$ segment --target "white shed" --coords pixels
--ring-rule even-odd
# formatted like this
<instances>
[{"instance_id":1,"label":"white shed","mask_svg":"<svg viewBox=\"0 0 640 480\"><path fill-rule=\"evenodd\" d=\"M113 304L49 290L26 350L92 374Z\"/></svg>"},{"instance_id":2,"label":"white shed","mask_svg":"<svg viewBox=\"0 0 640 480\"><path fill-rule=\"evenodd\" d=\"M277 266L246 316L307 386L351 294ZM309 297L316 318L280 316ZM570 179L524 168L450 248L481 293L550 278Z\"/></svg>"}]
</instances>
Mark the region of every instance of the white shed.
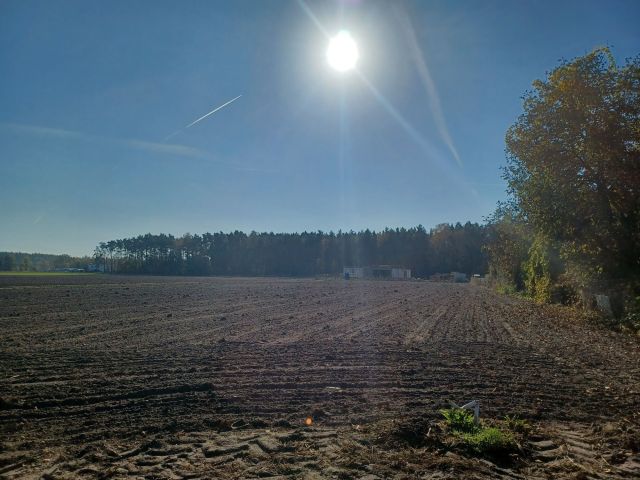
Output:
<instances>
[{"instance_id":1,"label":"white shed","mask_svg":"<svg viewBox=\"0 0 640 480\"><path fill-rule=\"evenodd\" d=\"M344 278L365 278L365 269L362 267L344 267L343 270L343 274Z\"/></svg>"},{"instance_id":2,"label":"white shed","mask_svg":"<svg viewBox=\"0 0 640 480\"><path fill-rule=\"evenodd\" d=\"M381 265L375 265L377 266L357 267L343 267L343 276L346 278L370 278L383 279L406 280L411 278L411 270L401 267Z\"/></svg>"},{"instance_id":3,"label":"white shed","mask_svg":"<svg viewBox=\"0 0 640 480\"><path fill-rule=\"evenodd\" d=\"M410 279L411 277L411 271L410 269L402 268L392 268L391 273L392 280L393 279Z\"/></svg>"}]
</instances>

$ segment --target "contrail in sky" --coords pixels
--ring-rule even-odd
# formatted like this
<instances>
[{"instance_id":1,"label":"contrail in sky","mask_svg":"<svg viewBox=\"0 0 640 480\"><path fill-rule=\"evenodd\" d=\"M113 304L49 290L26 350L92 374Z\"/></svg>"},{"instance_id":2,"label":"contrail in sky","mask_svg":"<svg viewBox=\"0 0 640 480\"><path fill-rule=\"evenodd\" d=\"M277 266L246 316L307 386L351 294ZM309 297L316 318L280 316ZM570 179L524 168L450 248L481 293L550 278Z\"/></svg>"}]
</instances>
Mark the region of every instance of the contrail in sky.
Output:
<instances>
[{"instance_id":1,"label":"contrail in sky","mask_svg":"<svg viewBox=\"0 0 640 480\"><path fill-rule=\"evenodd\" d=\"M236 97L221 105L184 127L172 133L166 137L163 141L166 141L177 134L186 129L187 129L196 124L218 111L230 104L241 97L242 95Z\"/></svg>"}]
</instances>

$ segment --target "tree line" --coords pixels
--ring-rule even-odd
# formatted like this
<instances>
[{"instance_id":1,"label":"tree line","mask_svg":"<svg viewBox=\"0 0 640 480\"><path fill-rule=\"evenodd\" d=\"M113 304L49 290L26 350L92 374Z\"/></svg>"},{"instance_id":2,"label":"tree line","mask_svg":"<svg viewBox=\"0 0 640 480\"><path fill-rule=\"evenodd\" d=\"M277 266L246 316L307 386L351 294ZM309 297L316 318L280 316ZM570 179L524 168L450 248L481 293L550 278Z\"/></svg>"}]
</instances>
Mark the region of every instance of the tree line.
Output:
<instances>
[{"instance_id":1,"label":"tree line","mask_svg":"<svg viewBox=\"0 0 640 480\"><path fill-rule=\"evenodd\" d=\"M95 251L95 258L107 272L176 275L214 275L303 276L341 273L344 266L396 265L411 269L414 276L423 277L436 273L456 271L472 274L487 272L487 259L482 247L486 240L487 230L484 226L468 222L464 224L442 224L428 231L423 227L388 229L377 232L371 230L342 232L264 233L252 232L248 234L238 231L227 233L186 234L178 237L165 234L150 234L99 243Z\"/></svg>"},{"instance_id":2,"label":"tree line","mask_svg":"<svg viewBox=\"0 0 640 480\"><path fill-rule=\"evenodd\" d=\"M523 113L506 134L507 165L504 169L504 177L508 183L508 201L500 205L488 223L488 242L485 249L489 257L490 270L500 289L520 291L542 302L556 301L592 304L596 293L610 297L612 311L640 329L640 57L629 59L621 66L617 65L609 49L600 48L582 57L563 62L543 79L533 82L533 89L524 95Z\"/></svg>"},{"instance_id":3,"label":"tree line","mask_svg":"<svg viewBox=\"0 0 640 480\"><path fill-rule=\"evenodd\" d=\"M39 272L43 272L50 271L61 268L76 268L83 269L94 260L89 257L73 257L65 254L59 255L35 253L9 252L0 252L0 271L9 271L28 272L32 271Z\"/></svg>"}]
</instances>

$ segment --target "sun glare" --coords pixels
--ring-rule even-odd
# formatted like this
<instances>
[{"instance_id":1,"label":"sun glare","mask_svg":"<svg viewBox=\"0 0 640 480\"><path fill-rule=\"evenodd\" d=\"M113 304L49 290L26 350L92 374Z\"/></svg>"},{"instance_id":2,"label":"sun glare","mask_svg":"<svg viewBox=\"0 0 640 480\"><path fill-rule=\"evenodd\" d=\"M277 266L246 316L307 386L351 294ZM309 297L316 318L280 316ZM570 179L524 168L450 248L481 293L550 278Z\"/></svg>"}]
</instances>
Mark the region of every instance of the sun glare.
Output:
<instances>
[{"instance_id":1,"label":"sun glare","mask_svg":"<svg viewBox=\"0 0 640 480\"><path fill-rule=\"evenodd\" d=\"M359 57L358 47L348 31L340 31L340 32L330 40L327 51L327 59L330 66L334 69L340 72L344 72L352 69L355 67Z\"/></svg>"}]
</instances>

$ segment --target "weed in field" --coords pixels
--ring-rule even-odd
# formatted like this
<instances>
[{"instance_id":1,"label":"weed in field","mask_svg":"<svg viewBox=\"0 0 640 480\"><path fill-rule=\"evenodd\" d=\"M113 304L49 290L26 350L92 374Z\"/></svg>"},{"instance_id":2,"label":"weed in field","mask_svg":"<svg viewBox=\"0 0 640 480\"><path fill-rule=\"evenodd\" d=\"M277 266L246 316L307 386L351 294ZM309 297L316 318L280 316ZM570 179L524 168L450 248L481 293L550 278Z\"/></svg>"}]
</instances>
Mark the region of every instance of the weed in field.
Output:
<instances>
[{"instance_id":1,"label":"weed in field","mask_svg":"<svg viewBox=\"0 0 640 480\"><path fill-rule=\"evenodd\" d=\"M513 452L517 450L517 445L511 433L500 429L496 427L480 427L477 431L468 433L461 432L458 436L463 442L466 447L473 452L482 456L497 457Z\"/></svg>"},{"instance_id":2,"label":"weed in field","mask_svg":"<svg viewBox=\"0 0 640 480\"><path fill-rule=\"evenodd\" d=\"M474 422L474 416L472 412L468 410L460 408L453 408L449 409L444 409L439 412L444 416L447 426L452 430L458 432L473 432L479 427Z\"/></svg>"},{"instance_id":3,"label":"weed in field","mask_svg":"<svg viewBox=\"0 0 640 480\"><path fill-rule=\"evenodd\" d=\"M458 408L440 410L445 419L446 428L452 434L452 444L476 455L499 459L504 458L518 449L518 445L513 435L510 431L475 423L472 412ZM520 428L524 428L526 422L511 418L511 425Z\"/></svg>"}]
</instances>

